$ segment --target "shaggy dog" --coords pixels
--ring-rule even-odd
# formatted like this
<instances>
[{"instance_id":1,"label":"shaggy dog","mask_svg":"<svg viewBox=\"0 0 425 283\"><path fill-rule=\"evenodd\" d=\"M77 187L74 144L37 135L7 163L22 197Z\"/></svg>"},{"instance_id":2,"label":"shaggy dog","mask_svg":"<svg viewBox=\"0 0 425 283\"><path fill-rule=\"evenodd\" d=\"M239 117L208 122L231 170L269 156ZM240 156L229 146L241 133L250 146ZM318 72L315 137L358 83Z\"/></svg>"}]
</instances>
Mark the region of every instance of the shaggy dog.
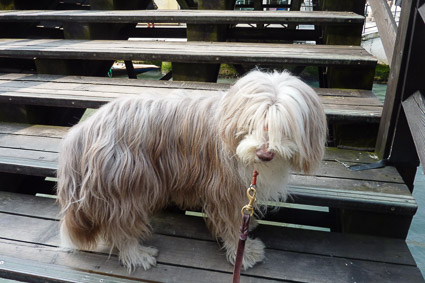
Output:
<instances>
[{"instance_id":1,"label":"shaggy dog","mask_svg":"<svg viewBox=\"0 0 425 283\"><path fill-rule=\"evenodd\" d=\"M61 232L62 244L69 248L92 249L101 241L119 250L119 259L130 271L139 266L147 269L156 264L157 249L140 244L151 234L149 220L150 216L171 204L184 208L202 207L207 216L206 222L214 237L221 240L226 251L228 261L234 263L241 221L241 207L247 203L246 189L249 185L254 167L259 171L257 198L261 200L279 200L287 196L286 185L290 169L309 173L317 167L323 155L327 129L324 111L319 98L312 88L287 72L266 73L259 71L252 71L235 83L227 93L217 93L209 96L176 92L165 95L144 94L117 99L103 106L87 120L71 129L63 141L59 159L58 180L58 199L62 208ZM247 238L242 268L248 268L264 259L264 244L258 239Z\"/></svg>"}]
</instances>

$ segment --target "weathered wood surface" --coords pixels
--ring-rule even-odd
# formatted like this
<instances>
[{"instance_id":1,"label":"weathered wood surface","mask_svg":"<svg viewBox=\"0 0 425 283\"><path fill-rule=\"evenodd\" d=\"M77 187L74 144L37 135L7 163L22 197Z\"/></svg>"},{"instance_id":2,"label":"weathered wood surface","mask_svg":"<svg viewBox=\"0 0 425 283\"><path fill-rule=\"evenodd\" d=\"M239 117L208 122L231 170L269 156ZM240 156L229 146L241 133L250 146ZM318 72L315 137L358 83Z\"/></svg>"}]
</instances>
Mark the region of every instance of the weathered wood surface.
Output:
<instances>
[{"instance_id":1,"label":"weathered wood surface","mask_svg":"<svg viewBox=\"0 0 425 283\"><path fill-rule=\"evenodd\" d=\"M28 21L32 22L41 20L46 21L71 22L98 23L143 23L147 22L162 23L215 24L236 24L240 23L279 24L293 23L304 24L361 24L364 20L363 16L350 12L314 11L315 12L295 11L244 11L222 10L114 10L106 11L84 10L39 10L20 11L18 10L0 11L0 22Z\"/></svg>"},{"instance_id":2,"label":"weathered wood surface","mask_svg":"<svg viewBox=\"0 0 425 283\"><path fill-rule=\"evenodd\" d=\"M425 25L423 19L418 12L418 8L425 4L424 0L404 2L397 34L393 59L389 76L384 109L378 133L378 139L376 145L376 149L380 157L387 158L396 166L409 188L413 191L416 172L420 161L416 150L414 141L408 125L406 114L402 108L402 101L406 100L412 95L419 90L423 91L424 87L423 74L425 70L425 42L422 37L425 33Z\"/></svg>"},{"instance_id":3,"label":"weathered wood surface","mask_svg":"<svg viewBox=\"0 0 425 283\"><path fill-rule=\"evenodd\" d=\"M376 0L367 0L372 9L381 40L382 41L388 64L391 66L394 49L397 30L397 25L390 9L386 1Z\"/></svg>"},{"instance_id":4,"label":"weathered wood surface","mask_svg":"<svg viewBox=\"0 0 425 283\"><path fill-rule=\"evenodd\" d=\"M421 16L424 23L425 23L425 4L422 4L418 9L418 11Z\"/></svg>"},{"instance_id":5,"label":"weathered wood surface","mask_svg":"<svg viewBox=\"0 0 425 283\"><path fill-rule=\"evenodd\" d=\"M140 95L144 93L155 93L159 95L166 94L173 90L183 90L207 95L219 91L227 91L231 85L225 84L176 82L153 81L118 79L74 77L67 77L44 75L0 74L0 102L30 105L41 105L86 108L96 108L116 98L126 95ZM330 89L319 89L315 91L320 95L329 121L375 123L379 123L380 117L383 105L371 91Z\"/></svg>"},{"instance_id":6,"label":"weathered wood surface","mask_svg":"<svg viewBox=\"0 0 425 283\"><path fill-rule=\"evenodd\" d=\"M388 158L392 149L394 133L398 130L403 130L404 127L398 127L399 115L402 101L415 92L423 86L423 81L421 76L425 60L423 53L424 42L421 33L415 34L416 30L414 29L415 23L418 23L419 17L416 17L416 7L415 3L411 1L407 1L403 6L401 13L398 31L396 36L395 49L397 56L393 56L392 65L390 71L385 99L385 103L380 124L376 146L377 154L382 158ZM419 11L425 13L423 5ZM412 54L413 49L417 49L416 54ZM413 42L416 46L412 49ZM409 155L402 151L405 156ZM408 139L406 135L403 136Z\"/></svg>"},{"instance_id":7,"label":"weathered wood surface","mask_svg":"<svg viewBox=\"0 0 425 283\"><path fill-rule=\"evenodd\" d=\"M416 202L410 193L395 169L390 166L383 168L364 171L350 171L346 166L362 162L374 162L375 158L370 153L350 151L328 148L325 158L317 172L312 176L294 173L289 183L291 196L290 201L307 204L324 205L334 207L377 211L392 214L413 215L417 208ZM55 177L57 165L57 155L60 149L60 141L66 132L66 128L50 126L37 126L18 124L0 123L0 170L4 172Z\"/></svg>"},{"instance_id":8,"label":"weathered wood surface","mask_svg":"<svg viewBox=\"0 0 425 283\"><path fill-rule=\"evenodd\" d=\"M416 148L417 153L421 162L421 164L425 164L425 96L419 91L412 95L406 100L402 102L402 105L407 118L408 123ZM422 166L423 170L425 170L425 166Z\"/></svg>"},{"instance_id":9,"label":"weathered wood surface","mask_svg":"<svg viewBox=\"0 0 425 283\"><path fill-rule=\"evenodd\" d=\"M224 254L217 243L211 238L202 218L177 214L164 213L153 217L152 223L154 235L145 243L159 248L158 265L148 271L137 270L130 275L119 263L115 253L109 256L107 252L86 252L82 251L71 253L59 247L58 208L53 199L48 199L32 196L0 192L0 223L3 229L0 230L0 247L2 251L0 258L5 263L0 266L0 273L19 278L32 269L38 276L68 279L67 272L89 272L86 278L90 279L90 275L98 281L106 275L105 279L148 280L174 282L199 282L200 278L205 282L230 281L232 268L226 261ZM387 282L424 282L404 241L400 240L365 236L318 232L261 225L256 229L255 234L263 240L267 247L265 261L254 268L244 272L242 282L271 282L282 280L294 282L375 282L383 280ZM22 269L22 262L27 267Z\"/></svg>"},{"instance_id":10,"label":"weathered wood surface","mask_svg":"<svg viewBox=\"0 0 425 283\"><path fill-rule=\"evenodd\" d=\"M24 39L0 39L0 57L19 58L64 59L103 60L156 60L177 62L206 63L226 63L237 64L248 63L260 65L265 64L330 65L359 67L364 66L376 66L377 60L360 46L305 45L301 49L299 45L287 44L267 44L247 43L205 42L194 41L188 42L127 41L119 40L58 40L40 39L36 40Z\"/></svg>"},{"instance_id":11,"label":"weathered wood surface","mask_svg":"<svg viewBox=\"0 0 425 283\"><path fill-rule=\"evenodd\" d=\"M387 263L397 263L414 264L414 261L407 249L401 245L396 249L388 250L383 247L391 242L404 242L403 240L399 240L384 238L378 238L370 236L348 235L343 235L336 233L323 233L315 231L309 231L309 233L305 233L301 230L286 228L274 228L267 225L260 224L261 229L258 228L255 235L266 241L266 243L270 242L270 246L275 248L279 247L283 250L309 252L317 254L322 254L331 253L335 256L342 257L349 257L357 259L370 260L374 258ZM10 214L20 216L39 218L59 221L60 218L58 205L53 199L44 197L38 197L29 195L6 192L0 192L0 213ZM180 237L212 241L210 233L206 230L205 223L202 217L186 216L183 214L165 212L154 216L152 220L153 229L157 234L174 235ZM338 246L343 238L352 239L353 245L345 248ZM299 241L300 237L311 244L310 246L305 246ZM363 254L363 250L369 250L371 253ZM323 241L328 237L335 240L329 241ZM363 238L367 238L369 241L359 241ZM56 242L49 242L49 244L59 244ZM382 251L375 253L371 250Z\"/></svg>"}]
</instances>

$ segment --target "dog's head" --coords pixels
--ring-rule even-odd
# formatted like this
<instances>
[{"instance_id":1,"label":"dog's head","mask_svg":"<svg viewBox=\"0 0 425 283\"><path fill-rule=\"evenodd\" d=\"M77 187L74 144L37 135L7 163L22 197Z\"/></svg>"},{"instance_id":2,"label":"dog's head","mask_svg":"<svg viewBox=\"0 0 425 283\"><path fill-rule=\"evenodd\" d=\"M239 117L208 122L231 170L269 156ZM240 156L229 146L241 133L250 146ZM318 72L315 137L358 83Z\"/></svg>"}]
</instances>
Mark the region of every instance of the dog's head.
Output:
<instances>
[{"instance_id":1,"label":"dog's head","mask_svg":"<svg viewBox=\"0 0 425 283\"><path fill-rule=\"evenodd\" d=\"M282 159L290 163L294 170L310 173L319 165L324 153L324 147L327 131L326 117L318 96L313 89L296 77L287 72L280 72L266 73L259 71L252 71L240 79L236 83L223 98L219 113L221 137L226 147L246 165L262 162L272 162L276 159Z\"/></svg>"}]
</instances>

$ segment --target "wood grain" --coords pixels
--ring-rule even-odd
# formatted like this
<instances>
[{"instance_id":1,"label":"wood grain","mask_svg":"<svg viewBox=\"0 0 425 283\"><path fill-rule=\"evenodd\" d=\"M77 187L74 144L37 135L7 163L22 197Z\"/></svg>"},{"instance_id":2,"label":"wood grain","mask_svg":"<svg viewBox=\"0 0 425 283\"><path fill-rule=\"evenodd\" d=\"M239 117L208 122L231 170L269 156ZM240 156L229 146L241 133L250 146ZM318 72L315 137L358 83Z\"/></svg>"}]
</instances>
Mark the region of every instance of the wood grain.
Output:
<instances>
[{"instance_id":1,"label":"wood grain","mask_svg":"<svg viewBox=\"0 0 425 283\"><path fill-rule=\"evenodd\" d=\"M373 14L379 33L381 39L383 44L384 49L387 59L387 61L391 67L392 60L394 49L397 30L397 25L390 9L387 2L378 0L369 0L369 4L372 8Z\"/></svg>"},{"instance_id":2,"label":"wood grain","mask_svg":"<svg viewBox=\"0 0 425 283\"><path fill-rule=\"evenodd\" d=\"M142 95L146 93L154 93L158 95L165 95L174 90L183 90L187 92L207 95L228 90L230 85L226 84L196 83L170 82L120 79L92 78L70 77L36 75L0 74L0 102L17 104L58 106L84 108L96 108L116 98L126 95ZM315 89L320 96L329 121L340 122L348 122L379 123L383 105L371 91L330 89Z\"/></svg>"},{"instance_id":3,"label":"wood grain","mask_svg":"<svg viewBox=\"0 0 425 283\"><path fill-rule=\"evenodd\" d=\"M314 231L310 231L265 225L260 225L255 231L255 235L261 238L266 244L268 248L296 252L311 253L324 255L331 254L340 257L348 257L356 259L369 260L391 263L414 265L414 261L408 249L403 240L355 235L344 235L337 233L330 233ZM184 238L205 240L206 241L213 241L210 233L206 228L205 222L202 217L188 216L178 213L165 212L155 215L152 219L152 224L154 232L158 234L175 236ZM58 220L59 208L53 199L13 193L4 192L0 192L0 212L10 213L16 215L41 218L45 219ZM303 245L306 242L311 244L307 246ZM332 239L330 242L325 239ZM346 245L347 241L351 244ZM387 248L392 245L391 249Z\"/></svg>"},{"instance_id":4,"label":"wood grain","mask_svg":"<svg viewBox=\"0 0 425 283\"><path fill-rule=\"evenodd\" d=\"M348 170L345 165L356 164L349 161L351 160L357 162L374 162L374 157L369 153L365 153L333 149L328 149L325 160L321 164L319 170L312 176L295 173L289 181L291 196L290 200L298 203L329 206L334 207L378 211L383 213L409 215L413 215L417 208L416 203L400 176L394 168L390 166L383 168L357 172ZM4 172L43 176L55 177L57 165L57 155L61 138L66 132L66 128L47 126L35 126L16 124L0 123L0 170Z\"/></svg>"},{"instance_id":5,"label":"wood grain","mask_svg":"<svg viewBox=\"0 0 425 283\"><path fill-rule=\"evenodd\" d=\"M8 11L4 10L0 12L0 22L6 22L29 21L48 21L71 22L98 23L144 23L148 22L161 23L178 23L201 24L233 24L244 23L277 24L295 23L302 24L358 24L363 23L365 17L351 12L316 11L312 12L296 11L250 11L210 10L123 10L102 11L86 10L73 10L51 11L42 10L22 11Z\"/></svg>"},{"instance_id":6,"label":"wood grain","mask_svg":"<svg viewBox=\"0 0 425 283\"><path fill-rule=\"evenodd\" d=\"M414 142L416 147L416 151L422 164L425 164L425 95L418 91L407 99L401 103L402 104ZM425 167L423 166L422 168L425 173Z\"/></svg>"},{"instance_id":7,"label":"wood grain","mask_svg":"<svg viewBox=\"0 0 425 283\"><path fill-rule=\"evenodd\" d=\"M332 273L332 278L342 282L348 282L348 280L364 281L370 281L378 277L388 282L399 282L403 279L417 279L420 273L414 265L399 265L386 263L373 260L364 260L335 256L328 252L324 254L282 249L268 248L266 260L254 268L244 272L244 276L257 279L282 280L309 282L318 278L328 278L328 274ZM80 252L70 253L51 245L58 242L58 225L57 221L33 218L15 215L0 214L0 222L5 229L0 230L0 244L2 255L29 260L37 254L37 261L41 263L53 263L58 266L65 266L97 273L105 272L112 273L116 276L124 275L126 271L119 263L114 253L110 258L107 253L91 252L92 253ZM136 270L132 275L125 274L126 277L161 281L167 278L175 278L176 281L180 281L182 274L172 274L173 269L168 270L167 267L174 267L185 268L189 274L189 268L206 271L206 277L209 272L217 272L227 275L231 275L232 267L225 260L222 252L216 242L161 234L155 234L145 243L159 248L158 267L147 271ZM400 251L399 246L406 248L404 241L387 241L385 249L390 251L392 245L398 246L394 249ZM350 244L350 239L340 237L341 245L345 246ZM362 246L361 242L369 238L361 238L357 245ZM324 234L323 241L331 241ZM309 246L309 242L304 242L304 246ZM374 256L370 252L366 257ZM368 251L358 254L367 254ZM267 234L262 235L267 238ZM298 242L303 238L298 238Z\"/></svg>"},{"instance_id":8,"label":"wood grain","mask_svg":"<svg viewBox=\"0 0 425 283\"><path fill-rule=\"evenodd\" d=\"M236 64L247 63L259 65L264 64L288 64L320 66L326 65L351 66L355 67L368 66L374 67L378 61L360 46L322 45L303 45L302 49L298 45L288 44L272 44L209 42L175 42L104 40L59 40L39 39L35 40L23 39L0 39L0 57L17 58L31 58L97 60L139 60L150 61L154 60L178 62L205 63L227 63Z\"/></svg>"}]
</instances>

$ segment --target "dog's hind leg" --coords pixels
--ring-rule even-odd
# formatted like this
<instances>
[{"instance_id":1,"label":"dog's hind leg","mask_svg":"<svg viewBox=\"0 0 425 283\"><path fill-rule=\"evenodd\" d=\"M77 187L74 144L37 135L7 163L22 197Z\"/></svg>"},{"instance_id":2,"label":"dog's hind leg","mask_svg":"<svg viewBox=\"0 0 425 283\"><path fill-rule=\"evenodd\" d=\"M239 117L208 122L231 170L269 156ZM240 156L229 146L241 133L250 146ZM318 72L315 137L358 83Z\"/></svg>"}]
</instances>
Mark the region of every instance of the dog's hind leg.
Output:
<instances>
[{"instance_id":1,"label":"dog's hind leg","mask_svg":"<svg viewBox=\"0 0 425 283\"><path fill-rule=\"evenodd\" d=\"M155 256L159 253L156 248L143 246L141 243L151 235L151 228L149 224L149 216L145 213L135 213L135 209L132 210L122 210L112 218L107 227L105 227L101 234L103 239L109 246L118 250L119 258L120 262L127 268L130 273L138 267L142 267L145 271L156 265L156 260Z\"/></svg>"},{"instance_id":2,"label":"dog's hind leg","mask_svg":"<svg viewBox=\"0 0 425 283\"><path fill-rule=\"evenodd\" d=\"M155 248L151 247L147 247L140 244L139 239L132 238L121 241L123 242L116 243L116 246L119 251L119 258L122 264L124 264L131 273L136 267L142 267L147 270L156 265L156 257L159 251Z\"/></svg>"}]
</instances>

